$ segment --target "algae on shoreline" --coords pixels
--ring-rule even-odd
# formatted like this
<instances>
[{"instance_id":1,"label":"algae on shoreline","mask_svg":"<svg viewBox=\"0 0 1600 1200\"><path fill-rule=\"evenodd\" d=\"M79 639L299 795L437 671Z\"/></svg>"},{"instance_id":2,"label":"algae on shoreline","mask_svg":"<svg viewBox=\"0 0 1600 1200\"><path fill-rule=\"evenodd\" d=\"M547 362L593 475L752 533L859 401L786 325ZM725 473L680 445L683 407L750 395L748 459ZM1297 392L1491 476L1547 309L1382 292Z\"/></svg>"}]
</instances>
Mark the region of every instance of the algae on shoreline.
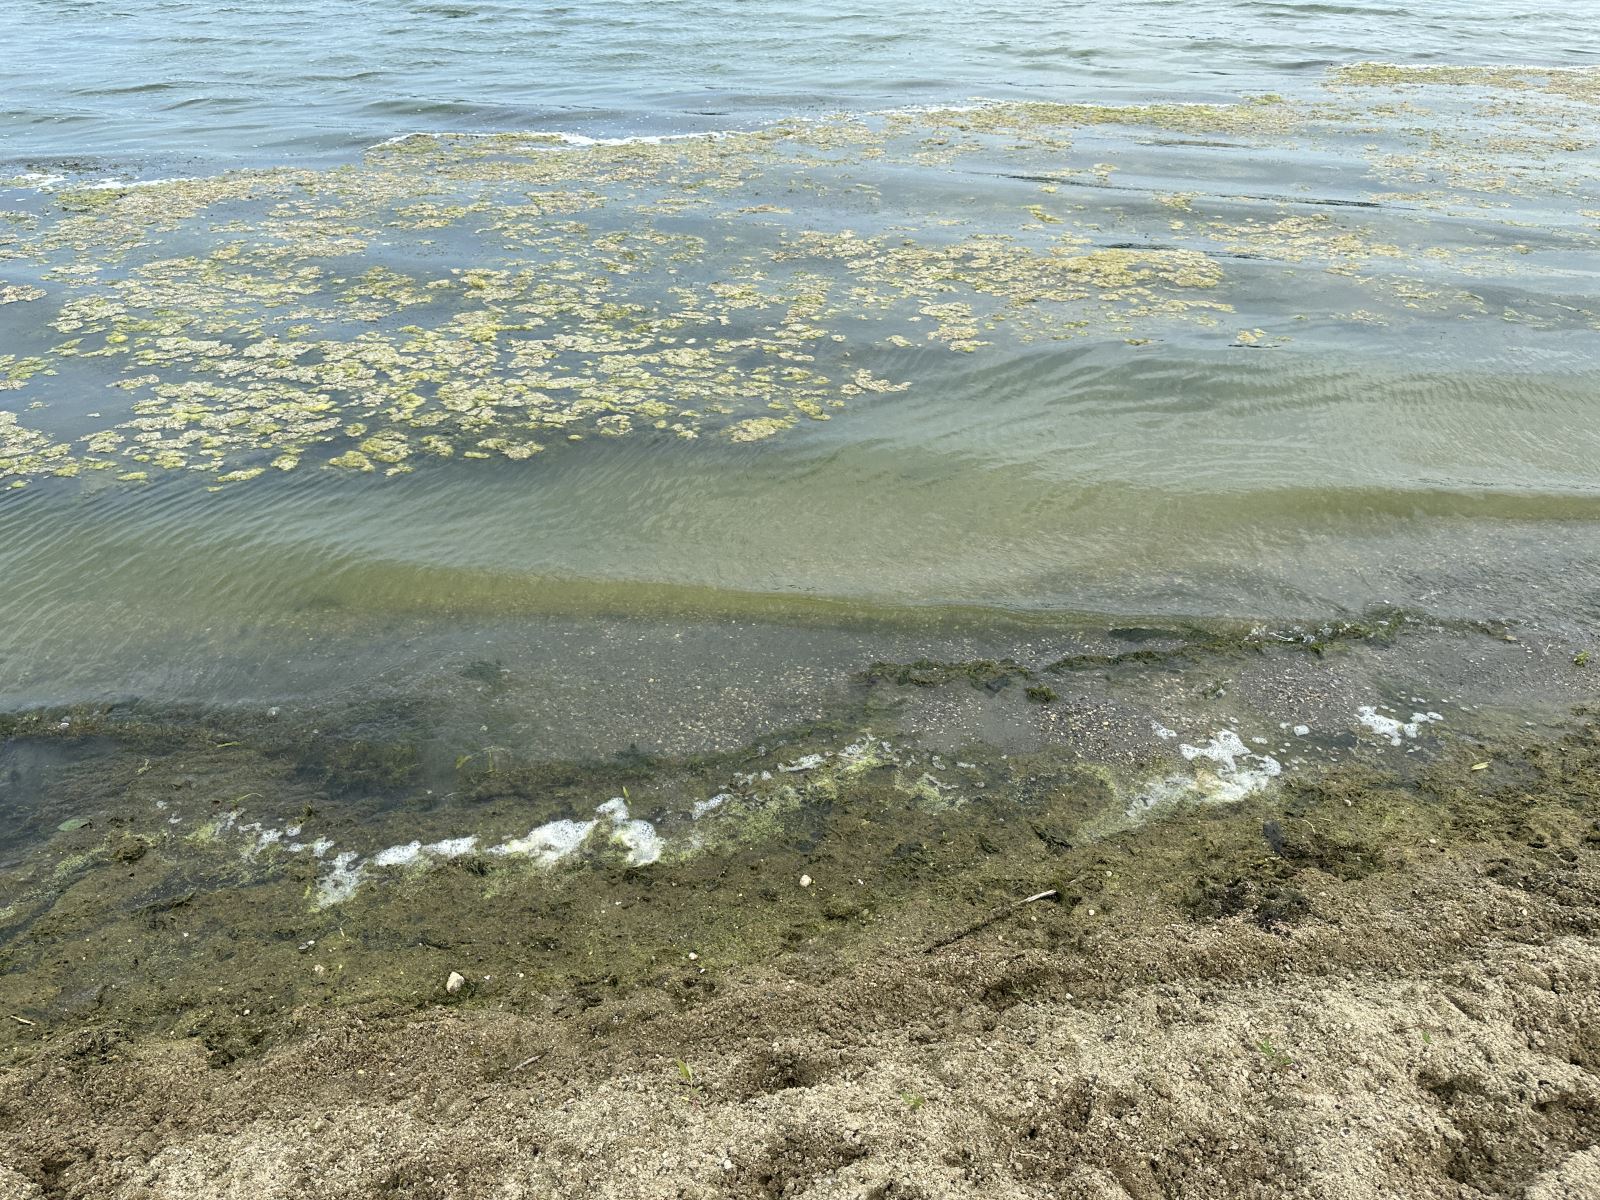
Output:
<instances>
[{"instance_id":1,"label":"algae on shoreline","mask_svg":"<svg viewBox=\"0 0 1600 1200\"><path fill-rule=\"evenodd\" d=\"M797 798L692 855L636 868L608 849L558 873L510 867L473 855L419 865L325 913L307 907L308 873L225 839L160 839L121 822L70 831L54 897L6 942L0 1008L23 1019L6 1023L0 1182L76 1195L150 1185L164 1195L201 1195L227 1177L270 1191L279 1162L338 1161L341 1195L437 1194L426 1181L451 1177L451 1194L477 1196L528 1178L602 1195L757 1194L837 1178L867 1185L943 1178L937 1152L990 1125L957 1168L1085 1196L1084 1164L1184 1180L1185 1194L1218 1199L1325 1169L1293 1148L1316 1144L1312 1115L1331 1102L1365 1113L1353 1071L1381 1076L1387 1108L1445 1124L1450 1154L1441 1166L1422 1131L1388 1144L1412 1181L1448 1177L1498 1191L1583 1170L1549 1146L1582 1147L1600 1107L1585 1075L1600 1060L1584 1014L1599 893L1600 743L1592 715L1578 712L1566 731L1483 742L1462 731L1425 757L1374 755L1219 804L1179 805L1134 827L1096 833L1084 822L1114 794L1118 773L1044 752L968 764L988 784L949 808L884 751L823 768L783 744L745 765L799 781ZM676 774L697 787L708 764L621 762L584 768L470 764L465 780L482 810L559 804L559 796L649 793ZM153 789L201 788L232 747L198 728L155 724L125 730ZM415 1128L398 1160L369 1162L373 1112L411 1128L416 1104L455 1132L448 1145ZM1391 1166L1345 1159L1353 1196L1402 1195ZM1133 1112L1173 1134L1132 1163L1114 1132ZM971 1047L1006 1050L1005 1075L974 1092ZM621 1131L589 1110L632 1111L614 1083L649 1105ZM82 1119L40 1123L23 1093ZM860 1152L834 1155L841 1113ZM637 1145L673 1167L635 1172ZM1070 1112L1044 1082L1069 1072ZM371 786L372 752L344 760ZM1517 1081L1533 1070L1545 1082L1518 1101ZM119 1116L94 1118L113 1095Z\"/></svg>"},{"instance_id":2,"label":"algae on shoreline","mask_svg":"<svg viewBox=\"0 0 1600 1200\"><path fill-rule=\"evenodd\" d=\"M346 715L162 711L137 705L40 711L6 718L4 747L38 761L34 825L58 830L7 867L7 1000L43 1028L114 1010L127 1027L163 1027L176 1011L225 1058L282 1033L284 1017L302 1003L431 1003L437 970L470 952L479 996L514 1005L589 981L609 991L648 985L692 949L702 970L737 971L813 945L842 956L868 952L877 938L958 928L993 904L1050 889L1060 894L1048 927L1064 937L1090 913L1161 911L1185 921L1244 915L1268 928L1288 927L1316 909L1302 872L1352 879L1391 869L1431 846L1464 846L1532 827L1563 845L1582 840L1586 783L1598 759L1589 723L1520 740L1462 706L1427 734L1373 708L1345 715L1345 730L1273 727L1246 707L1226 716L1194 681L1251 670L1270 683L1296 662L1337 693L1416 646L1372 620L1334 656L1298 639L1201 640L1165 658L1099 656L1092 671L1069 657L1044 674L1016 661L873 667L832 717L723 752L668 757L629 752L605 762L539 761L494 744L464 753L438 741L425 707L358 706ZM1110 685L1145 736L1123 745L1060 737L1003 747L936 731L965 694L990 708L984 723L1071 720ZM1052 679L1048 701L1004 685L1010 677ZM57 947L88 937L94 961L58 957ZM206 981L218 957L231 964L220 994ZM1448 648L1469 637L1505 647L1498 637L1436 631ZM1193 693L1185 716L1170 692L1174 677ZM6 1031L21 1049L32 1027ZM919 704L936 719L920 734Z\"/></svg>"}]
</instances>

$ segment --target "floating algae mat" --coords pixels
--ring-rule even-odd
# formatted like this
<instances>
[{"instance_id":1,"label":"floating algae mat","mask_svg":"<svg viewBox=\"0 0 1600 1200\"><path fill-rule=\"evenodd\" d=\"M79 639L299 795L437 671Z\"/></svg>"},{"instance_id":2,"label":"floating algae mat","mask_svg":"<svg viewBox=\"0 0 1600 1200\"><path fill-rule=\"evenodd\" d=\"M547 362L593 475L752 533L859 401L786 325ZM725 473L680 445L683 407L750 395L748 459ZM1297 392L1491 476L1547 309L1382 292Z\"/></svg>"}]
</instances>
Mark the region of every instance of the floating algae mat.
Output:
<instances>
[{"instance_id":1,"label":"floating algae mat","mask_svg":"<svg viewBox=\"0 0 1600 1200\"><path fill-rule=\"evenodd\" d=\"M134 485L183 471L216 488L307 468L403 475L445 458L524 461L568 443L618 437L752 441L806 437L809 426L939 391L949 373L1072 340L1119 344L1132 354L1218 351L1314 353L1345 341L1395 354L1418 343L1467 349L1560 333L1562 355L1593 354L1600 322L1583 282L1600 233L1600 198L1593 175L1597 75L1586 70L1404 69L1369 66L1333 72L1323 93L1294 101L1269 95L1230 104L983 103L962 108L831 116L693 137L600 140L536 133L400 136L341 168L242 170L214 177L132 183L23 175L7 181L0 236L0 487L74 476Z\"/></svg>"}]
</instances>

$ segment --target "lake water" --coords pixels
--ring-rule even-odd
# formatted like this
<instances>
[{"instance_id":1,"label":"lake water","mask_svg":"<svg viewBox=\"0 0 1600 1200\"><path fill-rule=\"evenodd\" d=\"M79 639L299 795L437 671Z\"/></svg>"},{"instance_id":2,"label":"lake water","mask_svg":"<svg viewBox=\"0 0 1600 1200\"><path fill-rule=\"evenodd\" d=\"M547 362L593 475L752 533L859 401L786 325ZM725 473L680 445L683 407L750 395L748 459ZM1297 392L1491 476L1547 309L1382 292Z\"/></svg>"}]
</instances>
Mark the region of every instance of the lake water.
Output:
<instances>
[{"instance_id":1,"label":"lake water","mask_svg":"<svg viewBox=\"0 0 1600 1200\"><path fill-rule=\"evenodd\" d=\"M1600 623L1600 147L1600 33L1587 4L1164 2L904 6L871 12L830 5L9 0L0 161L0 707L136 696L173 703L272 705L428 687L479 660L536 665L567 688L545 726L562 746L609 706L594 690L619 677L691 726L694 692L783 707L798 661L837 670L1007 621L1107 627L1139 617L1310 623L1393 605L1456 621L1524 621L1581 641Z\"/></svg>"},{"instance_id":2,"label":"lake water","mask_svg":"<svg viewBox=\"0 0 1600 1200\"><path fill-rule=\"evenodd\" d=\"M1585 0L1421 3L1270 0L1070 0L1053 4L787 5L620 0L602 5L412 0L287 0L269 5L188 0L9 0L4 17L8 53L1 153L9 160L99 160L136 169L144 161L273 163L307 157L338 159L399 131L555 128L587 132L689 131L832 110L993 98L1119 100L1225 100L1250 91L1312 89L1328 68L1366 59L1413 63L1587 65L1600 56L1600 37Z\"/></svg>"}]
</instances>

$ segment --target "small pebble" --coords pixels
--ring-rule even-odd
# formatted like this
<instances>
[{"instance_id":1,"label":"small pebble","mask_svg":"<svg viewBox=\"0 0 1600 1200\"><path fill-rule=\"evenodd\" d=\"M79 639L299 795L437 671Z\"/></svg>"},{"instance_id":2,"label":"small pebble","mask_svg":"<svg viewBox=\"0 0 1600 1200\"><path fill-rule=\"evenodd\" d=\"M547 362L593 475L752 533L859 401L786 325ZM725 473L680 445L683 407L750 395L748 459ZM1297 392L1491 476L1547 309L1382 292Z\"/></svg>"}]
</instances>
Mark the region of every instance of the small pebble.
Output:
<instances>
[{"instance_id":1,"label":"small pebble","mask_svg":"<svg viewBox=\"0 0 1600 1200\"><path fill-rule=\"evenodd\" d=\"M806 888L810 887L813 881L809 874L802 874L799 881L801 887Z\"/></svg>"},{"instance_id":2,"label":"small pebble","mask_svg":"<svg viewBox=\"0 0 1600 1200\"><path fill-rule=\"evenodd\" d=\"M457 972L452 971L448 977L445 987L447 992L452 995L460 992L465 985L466 981L464 977Z\"/></svg>"}]
</instances>

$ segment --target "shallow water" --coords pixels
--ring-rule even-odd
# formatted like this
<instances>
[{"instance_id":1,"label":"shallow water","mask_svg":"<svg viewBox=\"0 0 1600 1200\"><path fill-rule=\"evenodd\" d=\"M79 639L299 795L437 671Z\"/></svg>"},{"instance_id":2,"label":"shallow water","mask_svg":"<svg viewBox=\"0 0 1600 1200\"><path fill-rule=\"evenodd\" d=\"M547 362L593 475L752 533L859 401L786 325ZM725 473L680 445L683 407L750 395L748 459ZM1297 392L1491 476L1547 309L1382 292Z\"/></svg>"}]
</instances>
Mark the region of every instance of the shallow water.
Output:
<instances>
[{"instance_id":1,"label":"shallow water","mask_svg":"<svg viewBox=\"0 0 1600 1200\"><path fill-rule=\"evenodd\" d=\"M619 673L749 691L772 723L802 715L826 687L795 687L795 659L836 673L1013 621L1099 629L1135 618L1312 622L1391 605L1450 620L1526 622L1583 645L1600 621L1600 428L1588 417L1600 364L1596 53L1583 5L1173 3L919 8L903 14L739 6L450 4L57 4L9 5L17 67L0 119L0 209L0 488L0 706L112 698L260 704L431 688L477 658L598 683ZM566 746L608 706L602 692L550 715L549 738ZM671 639L710 627L728 632L680 654ZM1341 69L1374 58L1444 70Z\"/></svg>"}]
</instances>

